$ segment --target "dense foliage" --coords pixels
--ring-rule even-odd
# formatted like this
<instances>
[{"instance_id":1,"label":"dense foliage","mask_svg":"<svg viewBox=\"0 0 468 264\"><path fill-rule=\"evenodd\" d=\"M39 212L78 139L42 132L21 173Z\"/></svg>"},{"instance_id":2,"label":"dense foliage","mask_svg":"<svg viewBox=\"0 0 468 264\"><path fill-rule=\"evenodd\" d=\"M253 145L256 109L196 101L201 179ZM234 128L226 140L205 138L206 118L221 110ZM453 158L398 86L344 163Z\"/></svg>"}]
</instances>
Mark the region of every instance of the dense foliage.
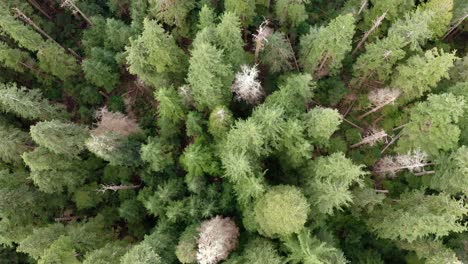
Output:
<instances>
[{"instance_id":1,"label":"dense foliage","mask_svg":"<svg viewBox=\"0 0 468 264\"><path fill-rule=\"evenodd\" d=\"M468 49L468 1L459 0L165 0L2 0L0 6L0 263L85 264L168 264L175 263L228 264L451 263L468 263Z\"/></svg>"}]
</instances>

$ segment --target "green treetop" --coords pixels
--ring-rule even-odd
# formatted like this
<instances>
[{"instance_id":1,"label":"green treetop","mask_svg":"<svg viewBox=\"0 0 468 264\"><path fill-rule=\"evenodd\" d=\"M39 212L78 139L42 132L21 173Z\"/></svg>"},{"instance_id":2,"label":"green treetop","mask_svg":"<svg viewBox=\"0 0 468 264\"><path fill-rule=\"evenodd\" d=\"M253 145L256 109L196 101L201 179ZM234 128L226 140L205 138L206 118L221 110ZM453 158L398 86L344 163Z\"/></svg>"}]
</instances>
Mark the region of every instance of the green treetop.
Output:
<instances>
[{"instance_id":1,"label":"green treetop","mask_svg":"<svg viewBox=\"0 0 468 264\"><path fill-rule=\"evenodd\" d=\"M156 88L169 82L169 75L177 79L184 73L184 67L180 66L185 64L186 56L182 50L177 45L173 37L169 33L165 32L161 25L157 21L146 19L144 21L144 29L142 33L138 38L130 40L130 46L126 47L127 53L127 61L130 73L135 74L145 82Z\"/></svg>"},{"instance_id":2,"label":"green treetop","mask_svg":"<svg viewBox=\"0 0 468 264\"><path fill-rule=\"evenodd\" d=\"M87 80L91 83L99 87L104 88L107 92L111 92L119 83L120 76L118 66L114 58L114 53L107 50L100 48L96 47L91 49L90 56L83 61L81 66Z\"/></svg>"},{"instance_id":3,"label":"green treetop","mask_svg":"<svg viewBox=\"0 0 468 264\"><path fill-rule=\"evenodd\" d=\"M10 14L10 8L4 7L2 3L0 6L0 27L2 30L4 32L13 39L18 42L18 45L23 48L33 51L38 51L44 42L40 34L36 32L28 26L24 24L20 21L14 18L14 16Z\"/></svg>"},{"instance_id":4,"label":"green treetop","mask_svg":"<svg viewBox=\"0 0 468 264\"><path fill-rule=\"evenodd\" d=\"M255 10L255 1L247 0L225 0L224 3L225 9L227 12L231 12L238 16L241 20L244 25L247 26L251 24L255 15L256 15Z\"/></svg>"},{"instance_id":5,"label":"green treetop","mask_svg":"<svg viewBox=\"0 0 468 264\"><path fill-rule=\"evenodd\" d=\"M433 38L433 33L430 27L430 24L435 14L429 10L422 10L418 9L414 11L406 14L403 19L399 19L394 22L389 29L387 37L390 38L394 38L396 35L405 39L405 44L409 46L411 50L417 50L426 43L427 40Z\"/></svg>"},{"instance_id":6,"label":"green treetop","mask_svg":"<svg viewBox=\"0 0 468 264\"><path fill-rule=\"evenodd\" d=\"M10 68L14 70L22 73L28 70L32 70L35 63L33 58L26 52L19 49L9 47L6 43L0 41L0 61L3 66Z\"/></svg>"},{"instance_id":7,"label":"green treetop","mask_svg":"<svg viewBox=\"0 0 468 264\"><path fill-rule=\"evenodd\" d=\"M183 32L181 33L187 34L189 30L187 21L187 17L190 12L196 5L195 0L149 0L149 10L150 14L156 18L161 22L176 27Z\"/></svg>"},{"instance_id":8,"label":"green treetop","mask_svg":"<svg viewBox=\"0 0 468 264\"><path fill-rule=\"evenodd\" d=\"M430 12L434 13L433 17L429 25L429 27L433 33L433 38L439 38L443 36L447 31L452 20L453 16L453 12L454 0L430 0L422 5L421 8Z\"/></svg>"},{"instance_id":9,"label":"green treetop","mask_svg":"<svg viewBox=\"0 0 468 264\"><path fill-rule=\"evenodd\" d=\"M260 198L256 202L254 208L255 220L259 228L259 232L267 237L286 236L293 233L297 233L304 227L309 211L309 205L307 202L305 197L297 187L283 185L273 187Z\"/></svg>"},{"instance_id":10,"label":"green treetop","mask_svg":"<svg viewBox=\"0 0 468 264\"><path fill-rule=\"evenodd\" d=\"M464 215L468 212L468 208L460 201L453 199L448 195L443 193L436 195L425 195L423 191L414 191L401 194L400 199L393 204L389 203L385 203L379 208L373 211L368 221L369 227L381 238L397 240L404 240L408 242L412 242L421 238L428 238L433 234L437 239L448 235L452 232L465 232L467 227L460 223Z\"/></svg>"},{"instance_id":11,"label":"green treetop","mask_svg":"<svg viewBox=\"0 0 468 264\"><path fill-rule=\"evenodd\" d=\"M219 139L223 137L229 130L229 129L233 122L233 118L232 113L227 107L223 106L218 106L220 107L217 107L210 113L208 126L208 130L211 135L217 139Z\"/></svg>"},{"instance_id":12,"label":"green treetop","mask_svg":"<svg viewBox=\"0 0 468 264\"><path fill-rule=\"evenodd\" d=\"M292 61L294 58L294 54L290 46L289 40L286 37L284 33L280 32L274 32L266 38L263 48L260 53L260 60L262 64L269 67L270 72L274 73L286 71L293 69Z\"/></svg>"},{"instance_id":13,"label":"green treetop","mask_svg":"<svg viewBox=\"0 0 468 264\"><path fill-rule=\"evenodd\" d=\"M73 264L78 264L81 262L76 258L77 254L73 242L71 238L67 236L62 236L54 241L51 245L45 252L41 259L39 259L38 264L66 263Z\"/></svg>"},{"instance_id":14,"label":"green treetop","mask_svg":"<svg viewBox=\"0 0 468 264\"><path fill-rule=\"evenodd\" d=\"M193 48L187 80L191 84L193 98L198 110L209 110L213 109L217 106L228 104L232 96L229 88L233 80L234 75L230 65L224 63L223 55L221 51L220 51L210 44L206 43L200 43Z\"/></svg>"},{"instance_id":15,"label":"green treetop","mask_svg":"<svg viewBox=\"0 0 468 264\"><path fill-rule=\"evenodd\" d=\"M66 53L64 49L56 44L48 40L38 51L37 55L39 63L38 64L41 69L46 72L50 73L58 78L63 81L65 81L71 77L80 74L80 67L77 62L76 58Z\"/></svg>"},{"instance_id":16,"label":"green treetop","mask_svg":"<svg viewBox=\"0 0 468 264\"><path fill-rule=\"evenodd\" d=\"M236 257L231 257L224 263L229 264L241 264L245 263L260 264L278 264L283 263L283 258L279 255L278 251L275 246L270 240L261 237L257 237L248 241L242 254Z\"/></svg>"},{"instance_id":17,"label":"green treetop","mask_svg":"<svg viewBox=\"0 0 468 264\"><path fill-rule=\"evenodd\" d=\"M233 70L237 70L244 61L245 56L243 47L244 45L241 34L241 30L239 18L233 13L227 12L221 16L221 22L217 26L215 31L216 33L216 42L220 50L223 50L225 60L230 63Z\"/></svg>"},{"instance_id":18,"label":"green treetop","mask_svg":"<svg viewBox=\"0 0 468 264\"><path fill-rule=\"evenodd\" d=\"M426 264L431 264L448 263L459 264L463 263L457 258L457 256L454 251L443 244L441 240L424 239L420 239L410 243L404 241L400 241L396 244L402 249L414 251L419 259L424 259Z\"/></svg>"},{"instance_id":19,"label":"green treetop","mask_svg":"<svg viewBox=\"0 0 468 264\"><path fill-rule=\"evenodd\" d=\"M440 190L455 195L461 193L468 195L468 147L462 146L455 151L449 154L444 155L437 160L437 164L441 164L437 167L435 175L431 177L430 187L434 189Z\"/></svg>"},{"instance_id":20,"label":"green treetop","mask_svg":"<svg viewBox=\"0 0 468 264\"><path fill-rule=\"evenodd\" d=\"M326 26L318 28L311 28L310 32L301 38L300 60L303 66L305 71L319 78L328 75L334 75L338 74L342 67L342 61L345 57L352 47L352 40L355 29L355 18L350 14L339 16L333 20Z\"/></svg>"},{"instance_id":21,"label":"green treetop","mask_svg":"<svg viewBox=\"0 0 468 264\"><path fill-rule=\"evenodd\" d=\"M118 241L119 242L108 243L103 247L99 249L93 251L86 254L84 259L83 264L108 264L119 263L120 258L127 252L127 247L126 243Z\"/></svg>"},{"instance_id":22,"label":"green treetop","mask_svg":"<svg viewBox=\"0 0 468 264\"><path fill-rule=\"evenodd\" d=\"M52 104L42 97L42 95L39 89L34 89L28 90L24 87L18 88L15 83L8 83L6 84L0 84L0 110L14 114L26 119L33 120L40 120L63 119L66 115L62 108Z\"/></svg>"},{"instance_id":23,"label":"green treetop","mask_svg":"<svg viewBox=\"0 0 468 264\"><path fill-rule=\"evenodd\" d=\"M399 65L396 69L396 75L394 76L390 86L398 89L402 92L401 99L405 102L421 97L432 88L436 86L439 81L443 78L448 78L449 76L448 72L456 59L454 53L445 53L436 49L432 49L425 52L424 56L416 55L409 58L405 64Z\"/></svg>"},{"instance_id":24,"label":"green treetop","mask_svg":"<svg viewBox=\"0 0 468 264\"><path fill-rule=\"evenodd\" d=\"M311 167L305 169L304 172L307 176L305 189L308 196L313 207L317 208L320 213L332 215L334 210L349 206L352 202L353 195L349 189L353 184L362 184L362 177L367 174L362 170L364 165L356 165L342 153L338 152L339 153L334 153L327 157L320 157L311 163Z\"/></svg>"},{"instance_id":25,"label":"green treetop","mask_svg":"<svg viewBox=\"0 0 468 264\"><path fill-rule=\"evenodd\" d=\"M410 122L403 128L401 137L398 142L397 149L398 152L404 154L411 150L420 150L432 156L436 156L441 151L448 151L457 147L460 134L460 129L456 124L464 112L465 102L462 97L457 97L449 93L450 94L430 95L427 101L418 103L410 112Z\"/></svg>"},{"instance_id":26,"label":"green treetop","mask_svg":"<svg viewBox=\"0 0 468 264\"><path fill-rule=\"evenodd\" d=\"M21 154L31 149L31 138L28 133L23 131L8 124L4 120L0 119L0 138L3 138L0 142L0 160L3 160L4 162L11 163L20 164L22 161Z\"/></svg>"},{"instance_id":27,"label":"green treetop","mask_svg":"<svg viewBox=\"0 0 468 264\"><path fill-rule=\"evenodd\" d=\"M274 10L278 20L285 27L296 27L307 19L308 15L305 7L305 3L309 2L309 0L279 0L275 2L275 8Z\"/></svg>"},{"instance_id":28,"label":"green treetop","mask_svg":"<svg viewBox=\"0 0 468 264\"><path fill-rule=\"evenodd\" d=\"M329 140L332 135L339 127L342 121L342 117L337 110L334 109L317 107L313 109L303 116L306 123L306 129L307 135L311 138L314 143L321 145L327 145Z\"/></svg>"},{"instance_id":29,"label":"green treetop","mask_svg":"<svg viewBox=\"0 0 468 264\"><path fill-rule=\"evenodd\" d=\"M85 142L89 135L87 129L78 125L71 123L63 123L56 120L40 122L30 128L30 132L34 141L38 144L57 154L61 154L69 156L76 156L85 149Z\"/></svg>"}]
</instances>

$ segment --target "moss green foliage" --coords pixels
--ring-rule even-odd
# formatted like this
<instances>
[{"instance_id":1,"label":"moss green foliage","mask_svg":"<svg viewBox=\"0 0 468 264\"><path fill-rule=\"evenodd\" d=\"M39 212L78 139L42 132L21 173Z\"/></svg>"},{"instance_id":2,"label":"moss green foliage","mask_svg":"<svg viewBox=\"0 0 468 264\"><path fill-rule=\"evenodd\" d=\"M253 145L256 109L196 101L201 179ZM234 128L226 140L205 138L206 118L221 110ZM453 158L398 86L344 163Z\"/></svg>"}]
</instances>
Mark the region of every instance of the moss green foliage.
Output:
<instances>
[{"instance_id":1,"label":"moss green foliage","mask_svg":"<svg viewBox=\"0 0 468 264\"><path fill-rule=\"evenodd\" d=\"M446 151L455 149L461 132L459 128L456 124L464 112L465 102L462 97L457 97L449 93L438 95L431 95L426 102L418 103L410 112L410 120L407 126L403 127L401 138L398 143L397 150L401 153L405 153L411 150L421 150L430 155L436 156L441 151Z\"/></svg>"},{"instance_id":2,"label":"moss green foliage","mask_svg":"<svg viewBox=\"0 0 468 264\"><path fill-rule=\"evenodd\" d=\"M468 263L467 249L468 141L468 71L466 5L463 0L149 0L79 0L42 1L0 0L0 263L87 264L225 264Z\"/></svg>"},{"instance_id":3,"label":"moss green foliage","mask_svg":"<svg viewBox=\"0 0 468 264\"><path fill-rule=\"evenodd\" d=\"M254 208L255 220L259 227L259 232L269 237L282 236L286 236L293 233L297 233L304 227L309 211L309 205L300 190L291 186L282 185L273 187L262 197L257 201Z\"/></svg>"}]
</instances>

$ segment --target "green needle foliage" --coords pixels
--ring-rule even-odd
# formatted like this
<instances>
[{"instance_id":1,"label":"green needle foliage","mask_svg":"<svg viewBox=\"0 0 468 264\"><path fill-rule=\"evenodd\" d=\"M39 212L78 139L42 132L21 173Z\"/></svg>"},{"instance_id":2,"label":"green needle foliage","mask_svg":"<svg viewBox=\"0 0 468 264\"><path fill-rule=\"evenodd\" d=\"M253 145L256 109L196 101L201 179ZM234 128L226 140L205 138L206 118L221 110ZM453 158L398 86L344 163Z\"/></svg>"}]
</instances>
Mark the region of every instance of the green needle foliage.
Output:
<instances>
[{"instance_id":1,"label":"green needle foliage","mask_svg":"<svg viewBox=\"0 0 468 264\"><path fill-rule=\"evenodd\" d=\"M173 264L180 263L221 264L462 263L466 261L468 174L468 60L466 40L466 5L460 0L316 0L171 0L39 1L7 0L0 3L0 263L87 264Z\"/></svg>"}]
</instances>

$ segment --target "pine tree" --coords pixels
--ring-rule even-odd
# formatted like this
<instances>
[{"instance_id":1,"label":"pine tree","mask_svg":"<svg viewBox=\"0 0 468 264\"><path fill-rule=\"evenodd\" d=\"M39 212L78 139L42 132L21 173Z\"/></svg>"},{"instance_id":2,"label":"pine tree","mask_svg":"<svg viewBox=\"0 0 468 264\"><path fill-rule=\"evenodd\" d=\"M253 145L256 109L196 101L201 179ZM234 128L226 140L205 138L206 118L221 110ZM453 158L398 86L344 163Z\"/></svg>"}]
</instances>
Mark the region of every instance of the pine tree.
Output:
<instances>
[{"instance_id":1,"label":"pine tree","mask_svg":"<svg viewBox=\"0 0 468 264\"><path fill-rule=\"evenodd\" d=\"M243 0L226 0L225 2L224 0L225 11L233 13L239 17L245 27L246 26L251 25L251 24L256 13L255 12L255 1Z\"/></svg>"},{"instance_id":2,"label":"pine tree","mask_svg":"<svg viewBox=\"0 0 468 264\"><path fill-rule=\"evenodd\" d=\"M214 109L216 106L227 105L231 98L231 94L228 87L229 87L233 79L233 74L229 64L224 64L222 52L218 50L212 45L205 43L200 43L199 45L195 46L192 52L187 80L192 88L192 95L198 110Z\"/></svg>"},{"instance_id":3,"label":"pine tree","mask_svg":"<svg viewBox=\"0 0 468 264\"><path fill-rule=\"evenodd\" d=\"M31 149L31 145L32 141L28 133L8 124L4 120L0 119L0 138L3 138L0 142L0 160L9 163L18 164L22 163L21 154Z\"/></svg>"},{"instance_id":4,"label":"pine tree","mask_svg":"<svg viewBox=\"0 0 468 264\"><path fill-rule=\"evenodd\" d=\"M455 200L446 194L442 193L435 195L425 195L422 190L403 193L395 204L385 203L379 208L373 211L368 221L369 228L373 231L381 238L411 242L424 238L428 238L433 235L437 238L445 237L452 232L462 232L466 231L466 227L459 222L468 211L462 201Z\"/></svg>"},{"instance_id":5,"label":"pine tree","mask_svg":"<svg viewBox=\"0 0 468 264\"><path fill-rule=\"evenodd\" d=\"M317 107L305 114L303 119L306 123L306 131L308 136L312 139L313 143L321 145L327 145L328 142L333 133L337 130L342 121L342 117L337 110L326 108Z\"/></svg>"},{"instance_id":6,"label":"pine tree","mask_svg":"<svg viewBox=\"0 0 468 264\"><path fill-rule=\"evenodd\" d=\"M260 233L268 237L287 236L294 233L297 233L303 229L305 223L309 212L309 205L307 202L305 197L298 188L291 186L282 185L273 187L267 192L260 199L256 201L254 208L255 220L259 228Z\"/></svg>"},{"instance_id":7,"label":"pine tree","mask_svg":"<svg viewBox=\"0 0 468 264\"><path fill-rule=\"evenodd\" d=\"M352 40L355 29L355 19L351 14L339 16L333 20L325 27L315 28L311 28L309 33L301 38L300 62L303 66L305 71L319 78L329 75L336 75L342 69L342 61L345 57L352 47Z\"/></svg>"},{"instance_id":8,"label":"pine tree","mask_svg":"<svg viewBox=\"0 0 468 264\"><path fill-rule=\"evenodd\" d=\"M144 19L144 29L142 33L138 38L129 40L131 45L126 48L127 52L127 62L129 65L129 72L136 75L146 83L156 88L168 83L170 79L175 80L179 79L184 73L184 67L182 67L186 62L186 56L182 50L178 47L174 39L169 33L165 32L161 25L154 20Z\"/></svg>"},{"instance_id":9,"label":"pine tree","mask_svg":"<svg viewBox=\"0 0 468 264\"><path fill-rule=\"evenodd\" d=\"M309 2L308 0L279 0L275 2L275 14L281 24L285 27L296 27L303 22L308 19L308 15L305 6L305 4Z\"/></svg>"},{"instance_id":10,"label":"pine tree","mask_svg":"<svg viewBox=\"0 0 468 264\"><path fill-rule=\"evenodd\" d=\"M320 213L325 214L333 215L335 209L339 209L348 206L352 203L352 194L349 188L354 184L362 185L363 180L362 177L367 174L362 170L364 165L356 165L341 152L338 152L326 157L319 157L309 165L311 167L306 167L303 173L307 176L305 189L311 203Z\"/></svg>"},{"instance_id":11,"label":"pine tree","mask_svg":"<svg viewBox=\"0 0 468 264\"><path fill-rule=\"evenodd\" d=\"M409 58L405 65L399 65L396 69L397 72L394 76L390 87L397 87L402 93L401 100L405 102L419 98L431 89L436 86L439 81L443 78L449 78L448 71L452 66L456 58L454 53L445 53L436 49L432 49L425 52L424 56L420 56L416 55Z\"/></svg>"},{"instance_id":12,"label":"pine tree","mask_svg":"<svg viewBox=\"0 0 468 264\"><path fill-rule=\"evenodd\" d=\"M37 89L28 90L24 87L18 88L15 83L2 84L0 86L0 110L14 114L26 119L33 120L40 120L63 119L66 115L62 107L57 105L53 105L45 99L42 96L41 92Z\"/></svg>"},{"instance_id":13,"label":"pine tree","mask_svg":"<svg viewBox=\"0 0 468 264\"><path fill-rule=\"evenodd\" d=\"M466 146L462 146L455 151L449 154L445 154L437 160L437 163L441 165L437 167L435 175L431 179L430 184L431 188L443 191L453 195L460 193L467 194L468 192L468 149Z\"/></svg>"},{"instance_id":14,"label":"pine tree","mask_svg":"<svg viewBox=\"0 0 468 264\"><path fill-rule=\"evenodd\" d=\"M400 153L406 153L411 150L422 150L430 156L435 156L442 151L447 151L457 147L460 134L460 130L456 124L464 112L465 102L462 97L457 97L451 94L442 94L438 95L430 95L427 101L419 103L410 111L410 122L403 128L401 137L398 142L396 150Z\"/></svg>"},{"instance_id":15,"label":"pine tree","mask_svg":"<svg viewBox=\"0 0 468 264\"><path fill-rule=\"evenodd\" d=\"M30 132L33 140L38 144L46 148L56 154L60 154L73 157L81 153L85 148L85 140L88 138L89 134L86 128L80 126L72 123L63 123L56 120L40 122L30 128Z\"/></svg>"}]
</instances>

